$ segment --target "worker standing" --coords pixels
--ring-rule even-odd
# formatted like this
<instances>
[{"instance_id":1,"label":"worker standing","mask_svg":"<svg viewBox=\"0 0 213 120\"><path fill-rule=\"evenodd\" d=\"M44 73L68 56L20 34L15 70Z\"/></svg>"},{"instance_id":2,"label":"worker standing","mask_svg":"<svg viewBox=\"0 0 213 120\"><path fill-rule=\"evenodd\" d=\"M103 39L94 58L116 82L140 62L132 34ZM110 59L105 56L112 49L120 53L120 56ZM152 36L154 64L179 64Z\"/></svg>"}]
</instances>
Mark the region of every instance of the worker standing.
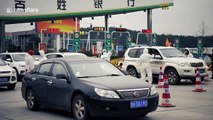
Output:
<instances>
[{"instance_id":1,"label":"worker standing","mask_svg":"<svg viewBox=\"0 0 213 120\"><path fill-rule=\"evenodd\" d=\"M185 48L184 53L186 57L190 57L193 58L193 54L191 52L189 48Z\"/></svg>"},{"instance_id":2,"label":"worker standing","mask_svg":"<svg viewBox=\"0 0 213 120\"><path fill-rule=\"evenodd\" d=\"M110 62L110 60L112 53L111 51L107 51L106 49L103 49L102 53L101 58L102 59L106 60Z\"/></svg>"},{"instance_id":3,"label":"worker standing","mask_svg":"<svg viewBox=\"0 0 213 120\"><path fill-rule=\"evenodd\" d=\"M30 72L34 67L34 58L32 57L34 54L35 53L31 50L29 50L27 56L25 58L25 68L26 72Z\"/></svg>"},{"instance_id":4,"label":"worker standing","mask_svg":"<svg viewBox=\"0 0 213 120\"><path fill-rule=\"evenodd\" d=\"M152 81L152 73L150 64L150 60L151 56L148 52L148 50L146 47L143 51L143 54L141 55L139 60L141 68L141 80L143 80L150 83L151 85Z\"/></svg>"}]
</instances>

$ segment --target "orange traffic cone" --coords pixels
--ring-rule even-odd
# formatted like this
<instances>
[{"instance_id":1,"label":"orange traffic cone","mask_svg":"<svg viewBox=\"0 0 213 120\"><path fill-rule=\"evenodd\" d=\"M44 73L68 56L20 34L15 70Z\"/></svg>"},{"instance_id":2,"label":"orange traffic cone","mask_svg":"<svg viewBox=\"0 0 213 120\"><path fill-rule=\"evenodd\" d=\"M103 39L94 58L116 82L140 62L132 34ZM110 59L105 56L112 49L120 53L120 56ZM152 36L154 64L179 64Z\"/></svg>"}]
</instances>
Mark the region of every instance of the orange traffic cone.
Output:
<instances>
[{"instance_id":1,"label":"orange traffic cone","mask_svg":"<svg viewBox=\"0 0 213 120\"><path fill-rule=\"evenodd\" d=\"M194 90L192 91L195 92L204 92L207 91L203 89L202 82L201 81L199 68L197 68L196 73L196 86Z\"/></svg>"},{"instance_id":2,"label":"orange traffic cone","mask_svg":"<svg viewBox=\"0 0 213 120\"><path fill-rule=\"evenodd\" d=\"M158 106L161 107L175 107L175 105L172 105L171 100L170 101L171 97L169 92L169 88L168 77L167 75L164 75L165 82L164 83L164 87L165 91L166 92L162 93L162 103Z\"/></svg>"},{"instance_id":3,"label":"orange traffic cone","mask_svg":"<svg viewBox=\"0 0 213 120\"><path fill-rule=\"evenodd\" d=\"M204 81L206 82L210 82L209 73L204 77Z\"/></svg>"},{"instance_id":4,"label":"orange traffic cone","mask_svg":"<svg viewBox=\"0 0 213 120\"><path fill-rule=\"evenodd\" d=\"M162 67L160 67L160 71L159 75L158 86L157 84L156 88L163 88L164 86L164 78L163 74Z\"/></svg>"}]
</instances>

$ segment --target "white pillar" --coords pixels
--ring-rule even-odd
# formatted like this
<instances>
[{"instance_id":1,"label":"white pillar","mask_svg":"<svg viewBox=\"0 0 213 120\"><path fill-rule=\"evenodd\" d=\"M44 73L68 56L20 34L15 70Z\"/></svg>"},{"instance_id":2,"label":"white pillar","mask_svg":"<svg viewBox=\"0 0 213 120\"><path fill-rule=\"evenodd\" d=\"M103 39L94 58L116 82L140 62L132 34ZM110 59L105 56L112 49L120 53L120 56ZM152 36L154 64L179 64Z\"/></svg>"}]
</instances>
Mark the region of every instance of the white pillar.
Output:
<instances>
[{"instance_id":1,"label":"white pillar","mask_svg":"<svg viewBox=\"0 0 213 120\"><path fill-rule=\"evenodd\" d=\"M56 51L58 52L61 47L61 45L60 34L57 34L56 41Z\"/></svg>"}]
</instances>

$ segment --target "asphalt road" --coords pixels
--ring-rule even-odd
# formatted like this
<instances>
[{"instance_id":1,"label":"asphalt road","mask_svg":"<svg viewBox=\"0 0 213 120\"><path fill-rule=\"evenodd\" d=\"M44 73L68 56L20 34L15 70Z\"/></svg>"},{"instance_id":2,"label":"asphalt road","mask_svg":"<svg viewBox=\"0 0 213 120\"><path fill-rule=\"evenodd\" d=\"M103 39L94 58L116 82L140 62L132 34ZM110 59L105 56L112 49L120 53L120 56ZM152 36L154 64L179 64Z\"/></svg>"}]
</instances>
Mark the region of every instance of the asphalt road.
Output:
<instances>
[{"instance_id":1,"label":"asphalt road","mask_svg":"<svg viewBox=\"0 0 213 120\"><path fill-rule=\"evenodd\" d=\"M185 81L180 85L172 86L170 86L170 91L172 103L177 106L176 107L168 108L163 108L159 107L156 112L149 113L146 117L136 118L134 119L137 120L178 120L176 119L185 120L213 120L213 80L209 81L211 82L204 82L203 84L204 88L208 91L199 93L200 92L192 92L192 90L196 87L192 83ZM33 112L28 110L25 102L22 98L20 88L21 90L21 83L19 82L15 90L9 90L8 91L6 87L1 87L0 90L0 120L74 120L73 116L71 113L64 111L54 110L46 108L43 108L39 111ZM164 90L165 89L159 88L158 89L160 96ZM98 120L102 120L104 119L108 120L110 118L94 118ZM133 118L126 118L127 120L129 119L134 120ZM113 119L118 120L118 117ZM160 98L160 104L161 102L161 98Z\"/></svg>"}]
</instances>

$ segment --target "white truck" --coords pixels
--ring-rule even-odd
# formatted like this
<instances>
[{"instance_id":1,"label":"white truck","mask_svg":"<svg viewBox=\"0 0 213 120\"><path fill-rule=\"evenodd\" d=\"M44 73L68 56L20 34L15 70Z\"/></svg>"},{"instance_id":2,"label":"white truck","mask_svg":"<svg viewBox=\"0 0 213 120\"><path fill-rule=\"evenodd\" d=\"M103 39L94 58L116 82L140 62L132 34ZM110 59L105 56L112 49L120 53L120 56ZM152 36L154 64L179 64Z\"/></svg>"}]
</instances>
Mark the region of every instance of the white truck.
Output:
<instances>
[{"instance_id":1,"label":"white truck","mask_svg":"<svg viewBox=\"0 0 213 120\"><path fill-rule=\"evenodd\" d=\"M140 77L140 69L139 58L142 53L143 53L143 49L146 48L149 50L149 54L153 57L150 60L151 67L153 76L153 82L156 82L160 71L160 67L162 67L163 72L169 76L169 83L174 85L180 83L181 79L189 79L193 82L195 83L196 79L196 69L199 68L201 78L203 79L206 74L207 76L207 68L208 68L204 61L199 59L186 57L183 53L176 49L177 48L172 47L152 46L153 47L145 46L138 46L140 47L136 47L128 48L124 55L122 70L126 71L130 74L136 77Z\"/></svg>"}]
</instances>

